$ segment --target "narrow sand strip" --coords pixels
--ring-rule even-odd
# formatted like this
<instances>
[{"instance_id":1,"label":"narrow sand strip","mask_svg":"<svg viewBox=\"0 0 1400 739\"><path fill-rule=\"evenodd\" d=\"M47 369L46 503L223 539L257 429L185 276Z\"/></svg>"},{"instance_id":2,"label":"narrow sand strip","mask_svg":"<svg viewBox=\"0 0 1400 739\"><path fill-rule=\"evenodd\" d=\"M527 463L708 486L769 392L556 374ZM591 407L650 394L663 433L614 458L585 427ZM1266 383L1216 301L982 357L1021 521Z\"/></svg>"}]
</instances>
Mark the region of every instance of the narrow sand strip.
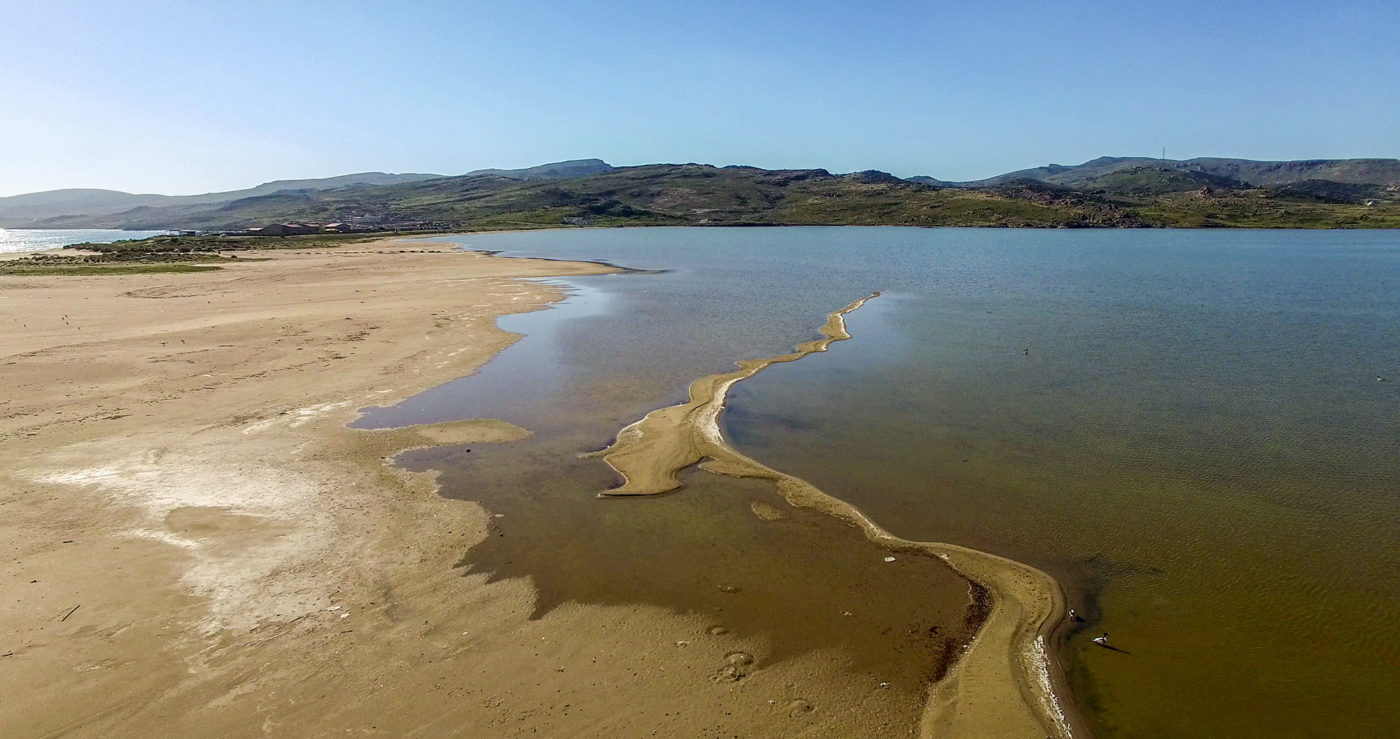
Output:
<instances>
[{"instance_id":1,"label":"narrow sand strip","mask_svg":"<svg viewBox=\"0 0 1400 739\"><path fill-rule=\"evenodd\" d=\"M830 314L821 331L823 338L801 343L794 352L770 358L740 361L736 371L701 378L691 383L688 402L656 410L620 431L614 444L599 455L623 477L624 484L599 496L655 495L679 488L678 472L695 464L712 473L771 480L791 505L819 509L861 528L870 539L895 551L926 553L937 557L991 595L992 605L985 622L955 667L930 689L921 728L922 736L1071 736L1069 725L1052 689L1046 651L1046 637L1065 610L1061 590L1051 576L1018 562L951 544L909 541L891 535L854 507L802 480L770 468L736 451L723 437L718 422L731 386L771 366L826 351L833 342L849 339L844 316L878 295L878 291Z\"/></svg>"}]
</instances>

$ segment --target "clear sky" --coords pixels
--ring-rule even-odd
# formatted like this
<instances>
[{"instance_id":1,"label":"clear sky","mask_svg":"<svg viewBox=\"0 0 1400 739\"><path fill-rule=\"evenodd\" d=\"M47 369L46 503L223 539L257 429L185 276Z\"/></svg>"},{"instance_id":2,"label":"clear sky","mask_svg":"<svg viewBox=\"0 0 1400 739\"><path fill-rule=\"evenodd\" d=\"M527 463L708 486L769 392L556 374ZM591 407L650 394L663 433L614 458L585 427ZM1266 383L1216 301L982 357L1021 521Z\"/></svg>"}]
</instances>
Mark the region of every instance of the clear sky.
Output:
<instances>
[{"instance_id":1,"label":"clear sky","mask_svg":"<svg viewBox=\"0 0 1400 739\"><path fill-rule=\"evenodd\" d=\"M759 2L530 2L393 2L0 0L0 196L69 186L180 194L241 188L272 179L326 176L368 170L454 174L485 167L517 167L570 158L600 157L616 165L686 161L848 171L872 169L961 180L1054 162L1070 165L1101 155L1233 156L1260 159L1400 157L1400 3L1394 0L1150 2Z\"/></svg>"}]
</instances>

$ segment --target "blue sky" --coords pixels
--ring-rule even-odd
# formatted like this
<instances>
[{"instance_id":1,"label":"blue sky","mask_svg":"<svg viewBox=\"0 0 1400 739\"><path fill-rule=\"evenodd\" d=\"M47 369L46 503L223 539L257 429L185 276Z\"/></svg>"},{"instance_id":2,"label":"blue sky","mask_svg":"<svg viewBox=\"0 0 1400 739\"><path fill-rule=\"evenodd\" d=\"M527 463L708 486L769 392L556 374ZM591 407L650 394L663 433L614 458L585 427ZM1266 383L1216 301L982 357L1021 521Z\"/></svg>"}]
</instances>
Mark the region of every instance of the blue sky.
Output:
<instances>
[{"instance_id":1,"label":"blue sky","mask_svg":"<svg viewBox=\"0 0 1400 739\"><path fill-rule=\"evenodd\" d=\"M685 161L850 171L870 168L967 180L1050 162L1076 163L1101 155L1233 156L1272 159L1400 156L1400 2L1369 2L788 2L188 2L0 0L0 195L76 186L178 194L247 187L269 179L323 176L369 170L453 173L597 156L617 165Z\"/></svg>"}]
</instances>

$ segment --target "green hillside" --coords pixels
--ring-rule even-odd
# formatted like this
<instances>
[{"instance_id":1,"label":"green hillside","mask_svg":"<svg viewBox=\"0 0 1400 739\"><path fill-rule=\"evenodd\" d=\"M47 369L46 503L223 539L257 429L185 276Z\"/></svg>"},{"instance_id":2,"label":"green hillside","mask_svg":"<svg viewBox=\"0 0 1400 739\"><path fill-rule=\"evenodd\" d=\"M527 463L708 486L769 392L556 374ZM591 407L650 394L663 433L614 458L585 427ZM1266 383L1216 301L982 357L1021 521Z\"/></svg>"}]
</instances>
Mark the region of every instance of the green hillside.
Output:
<instances>
[{"instance_id":1,"label":"green hillside","mask_svg":"<svg viewBox=\"0 0 1400 739\"><path fill-rule=\"evenodd\" d=\"M766 170L752 167L691 164L661 164L616 168L598 160L579 160L523 170L485 171L462 176L321 188L279 189L229 201L142 205L115 213L47 218L36 226L52 228L88 227L235 231L287 222L344 223L366 229L491 230L583 226L674 225L870 225L1048 227L1260 227L1390 228L1400 226L1400 186L1383 182L1356 183L1313 177L1318 171L1337 177L1385 179L1394 160L1274 163L1225 160L1170 162L1149 159L1103 158L1083 165L1023 171L1035 176L997 178L977 186L902 179L877 170L838 175L822 170ZM1303 178L1265 186L1219 172L1278 179L1286 173Z\"/></svg>"}]
</instances>

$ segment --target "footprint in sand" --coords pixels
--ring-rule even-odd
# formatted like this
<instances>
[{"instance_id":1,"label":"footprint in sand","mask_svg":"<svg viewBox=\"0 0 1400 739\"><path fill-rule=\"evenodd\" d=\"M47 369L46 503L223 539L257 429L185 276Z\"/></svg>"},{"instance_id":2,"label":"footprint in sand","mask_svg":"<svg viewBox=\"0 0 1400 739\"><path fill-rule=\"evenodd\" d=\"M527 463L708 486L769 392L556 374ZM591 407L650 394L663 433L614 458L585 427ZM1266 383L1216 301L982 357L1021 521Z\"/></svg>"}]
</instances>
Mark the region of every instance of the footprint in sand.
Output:
<instances>
[{"instance_id":1,"label":"footprint in sand","mask_svg":"<svg viewBox=\"0 0 1400 739\"><path fill-rule=\"evenodd\" d=\"M764 521L776 521L786 518L786 515L777 507L761 501L753 501L751 504L751 510L756 517Z\"/></svg>"},{"instance_id":2,"label":"footprint in sand","mask_svg":"<svg viewBox=\"0 0 1400 739\"><path fill-rule=\"evenodd\" d=\"M813 711L814 707L807 701L800 699L795 699L788 702L785 706L790 717L796 718Z\"/></svg>"},{"instance_id":3,"label":"footprint in sand","mask_svg":"<svg viewBox=\"0 0 1400 739\"><path fill-rule=\"evenodd\" d=\"M716 680L735 682L743 679L750 674L755 660L752 655L741 651L726 653L725 664L716 676Z\"/></svg>"}]
</instances>

